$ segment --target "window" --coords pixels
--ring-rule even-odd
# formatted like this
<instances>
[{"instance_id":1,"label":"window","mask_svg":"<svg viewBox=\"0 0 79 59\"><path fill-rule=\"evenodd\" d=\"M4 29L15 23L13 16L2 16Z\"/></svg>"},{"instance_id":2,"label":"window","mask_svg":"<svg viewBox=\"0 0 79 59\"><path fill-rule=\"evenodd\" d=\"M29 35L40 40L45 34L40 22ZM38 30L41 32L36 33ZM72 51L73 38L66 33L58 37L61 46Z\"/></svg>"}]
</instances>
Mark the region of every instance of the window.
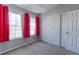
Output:
<instances>
[{"instance_id":1,"label":"window","mask_svg":"<svg viewBox=\"0 0 79 59\"><path fill-rule=\"evenodd\" d=\"M10 33L9 31L10 35L10 37L9 35L10 40L18 38L21 38L22 36L22 30L21 25L22 27L21 20L21 15L19 14L17 14L9 12L9 29Z\"/></svg>"},{"instance_id":2,"label":"window","mask_svg":"<svg viewBox=\"0 0 79 59\"><path fill-rule=\"evenodd\" d=\"M30 21L30 35L35 35L35 18L31 18Z\"/></svg>"}]
</instances>

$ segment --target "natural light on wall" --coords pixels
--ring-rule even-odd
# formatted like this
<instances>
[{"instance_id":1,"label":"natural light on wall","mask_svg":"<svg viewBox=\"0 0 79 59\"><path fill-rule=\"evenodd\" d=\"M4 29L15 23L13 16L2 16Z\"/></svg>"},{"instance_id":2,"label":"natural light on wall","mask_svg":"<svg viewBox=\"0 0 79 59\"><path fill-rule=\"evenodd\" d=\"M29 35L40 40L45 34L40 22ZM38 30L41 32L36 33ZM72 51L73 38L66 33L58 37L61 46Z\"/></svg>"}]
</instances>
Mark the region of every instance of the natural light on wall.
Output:
<instances>
[{"instance_id":1,"label":"natural light on wall","mask_svg":"<svg viewBox=\"0 0 79 59\"><path fill-rule=\"evenodd\" d=\"M31 17L30 20L30 35L35 35L35 18Z\"/></svg>"},{"instance_id":2,"label":"natural light on wall","mask_svg":"<svg viewBox=\"0 0 79 59\"><path fill-rule=\"evenodd\" d=\"M21 19L21 15L20 14L16 14L11 12L9 12L9 29L10 33L9 31L10 35L9 36L10 40L17 39L18 38L22 38L22 28Z\"/></svg>"}]
</instances>

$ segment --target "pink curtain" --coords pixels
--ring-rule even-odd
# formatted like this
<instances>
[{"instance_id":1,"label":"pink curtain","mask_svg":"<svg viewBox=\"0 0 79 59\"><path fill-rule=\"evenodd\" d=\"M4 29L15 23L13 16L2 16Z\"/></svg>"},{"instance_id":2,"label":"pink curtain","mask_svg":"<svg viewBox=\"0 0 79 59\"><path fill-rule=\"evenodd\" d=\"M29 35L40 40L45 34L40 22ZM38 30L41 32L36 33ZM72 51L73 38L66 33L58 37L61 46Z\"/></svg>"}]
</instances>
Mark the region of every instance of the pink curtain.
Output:
<instances>
[{"instance_id":1,"label":"pink curtain","mask_svg":"<svg viewBox=\"0 0 79 59\"><path fill-rule=\"evenodd\" d=\"M9 41L9 17L8 6L3 6L3 33L4 41Z\"/></svg>"},{"instance_id":2,"label":"pink curtain","mask_svg":"<svg viewBox=\"0 0 79 59\"><path fill-rule=\"evenodd\" d=\"M36 32L35 32L37 37L41 36L40 35L40 17L38 16L35 17L36 28Z\"/></svg>"},{"instance_id":3,"label":"pink curtain","mask_svg":"<svg viewBox=\"0 0 79 59\"><path fill-rule=\"evenodd\" d=\"M30 37L30 20L29 13L25 13L24 16L24 23L23 36L25 38Z\"/></svg>"},{"instance_id":4,"label":"pink curtain","mask_svg":"<svg viewBox=\"0 0 79 59\"><path fill-rule=\"evenodd\" d=\"M3 42L3 7L0 3L0 42Z\"/></svg>"}]
</instances>

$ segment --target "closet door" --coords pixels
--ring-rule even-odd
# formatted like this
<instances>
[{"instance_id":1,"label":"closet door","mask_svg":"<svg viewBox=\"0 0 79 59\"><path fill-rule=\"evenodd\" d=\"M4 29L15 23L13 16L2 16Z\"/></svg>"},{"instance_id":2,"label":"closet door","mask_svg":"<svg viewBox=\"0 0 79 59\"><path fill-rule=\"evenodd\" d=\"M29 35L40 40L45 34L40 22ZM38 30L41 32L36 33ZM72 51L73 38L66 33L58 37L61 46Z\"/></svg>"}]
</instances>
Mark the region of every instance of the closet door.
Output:
<instances>
[{"instance_id":1,"label":"closet door","mask_svg":"<svg viewBox=\"0 0 79 59\"><path fill-rule=\"evenodd\" d=\"M48 33L49 29L48 26L49 28L48 23L49 25L48 21L49 23L48 17L43 17L41 21L41 32L42 40L46 42L49 42L49 31Z\"/></svg>"},{"instance_id":2,"label":"closet door","mask_svg":"<svg viewBox=\"0 0 79 59\"><path fill-rule=\"evenodd\" d=\"M49 16L48 16L44 18L42 18L42 37L43 41L45 41L52 44L57 45L61 44L60 43L60 16L58 15L51 15Z\"/></svg>"},{"instance_id":3,"label":"closet door","mask_svg":"<svg viewBox=\"0 0 79 59\"><path fill-rule=\"evenodd\" d=\"M60 16L58 15L52 15L51 17L50 15L49 22L50 26L49 24L50 29L49 31L50 33L49 34L50 38L49 36L50 42L51 43L56 45L60 45Z\"/></svg>"},{"instance_id":4,"label":"closet door","mask_svg":"<svg viewBox=\"0 0 79 59\"><path fill-rule=\"evenodd\" d=\"M72 25L71 29L72 27L72 29L68 31L71 31L71 34L69 34L73 37L69 39L68 40L68 45L67 49L75 52L79 53L78 43L79 45L78 36L79 36L78 33L78 25L79 27L78 22L79 24L78 16L78 12L76 11L72 11L72 14L71 12L72 15L71 14L69 21L71 19L72 23L71 27ZM71 24L67 25L70 26L70 25ZM69 23L70 23L71 22L69 22ZM70 27L69 26L69 28L70 28ZM70 41L69 42L69 40L70 40Z\"/></svg>"},{"instance_id":5,"label":"closet door","mask_svg":"<svg viewBox=\"0 0 79 59\"><path fill-rule=\"evenodd\" d=\"M74 17L73 12L71 12L66 15L68 15L67 19L68 17L68 32L67 30L68 34L67 33L68 36L66 49L72 50L73 46L73 19Z\"/></svg>"},{"instance_id":6,"label":"closet door","mask_svg":"<svg viewBox=\"0 0 79 59\"><path fill-rule=\"evenodd\" d=\"M48 25L49 29L49 40L51 44L55 44L55 39L54 41L55 38L55 34L54 36L55 32L54 30L55 26L55 23L54 16L50 16L49 19L49 27Z\"/></svg>"},{"instance_id":7,"label":"closet door","mask_svg":"<svg viewBox=\"0 0 79 59\"><path fill-rule=\"evenodd\" d=\"M73 37L72 33L73 29L73 18L72 20L73 16L73 13L71 12L69 13L65 13L67 14L62 15L62 32L61 30L62 34L62 46L68 49L70 49L72 47L73 41Z\"/></svg>"},{"instance_id":8,"label":"closet door","mask_svg":"<svg viewBox=\"0 0 79 59\"><path fill-rule=\"evenodd\" d=\"M79 54L79 9L77 12L77 23L76 21L77 25L76 28L77 26L76 34L77 32L76 38L77 36L77 40L76 44L77 42L77 47L76 52L78 52Z\"/></svg>"},{"instance_id":9,"label":"closet door","mask_svg":"<svg viewBox=\"0 0 79 59\"><path fill-rule=\"evenodd\" d=\"M68 16L69 15L65 14L61 16L61 46L65 48L67 47L67 43L68 35Z\"/></svg>"},{"instance_id":10,"label":"closet door","mask_svg":"<svg viewBox=\"0 0 79 59\"><path fill-rule=\"evenodd\" d=\"M79 41L78 39L79 39L78 36L79 38L78 30L79 32L79 27L78 23L79 25L79 20L76 18L78 18L77 14L78 16L77 12L78 13L77 11L74 11L70 12L64 14L66 15L62 15L62 33L61 31L62 37L62 46L69 50L76 52L78 52L79 48L78 49Z\"/></svg>"},{"instance_id":11,"label":"closet door","mask_svg":"<svg viewBox=\"0 0 79 59\"><path fill-rule=\"evenodd\" d=\"M72 16L72 51L75 51L77 48L77 11L73 11Z\"/></svg>"},{"instance_id":12,"label":"closet door","mask_svg":"<svg viewBox=\"0 0 79 59\"><path fill-rule=\"evenodd\" d=\"M54 38L55 40L54 41L56 45L60 45L60 16L58 15L56 16L54 16Z\"/></svg>"}]
</instances>

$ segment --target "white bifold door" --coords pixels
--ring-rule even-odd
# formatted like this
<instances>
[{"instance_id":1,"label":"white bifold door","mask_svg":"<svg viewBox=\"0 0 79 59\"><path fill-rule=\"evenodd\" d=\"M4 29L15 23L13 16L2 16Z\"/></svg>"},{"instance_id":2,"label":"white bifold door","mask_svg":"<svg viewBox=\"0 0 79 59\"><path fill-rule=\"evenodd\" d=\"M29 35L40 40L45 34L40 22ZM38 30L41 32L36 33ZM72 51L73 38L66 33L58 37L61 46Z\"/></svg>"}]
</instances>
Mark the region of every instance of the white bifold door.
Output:
<instances>
[{"instance_id":1,"label":"white bifold door","mask_svg":"<svg viewBox=\"0 0 79 59\"><path fill-rule=\"evenodd\" d=\"M60 15L52 15L47 17L46 17L42 19L42 39L47 42L55 45L59 45L60 43Z\"/></svg>"},{"instance_id":2,"label":"white bifold door","mask_svg":"<svg viewBox=\"0 0 79 59\"><path fill-rule=\"evenodd\" d=\"M50 32L49 35L50 41L51 43L56 45L60 45L60 15L53 15L49 17L49 28L50 26L49 31Z\"/></svg>"},{"instance_id":3,"label":"white bifold door","mask_svg":"<svg viewBox=\"0 0 79 59\"><path fill-rule=\"evenodd\" d=\"M77 10L78 11L74 11L68 12L66 13L61 16L61 46L64 47L69 50L79 53L79 11Z\"/></svg>"}]
</instances>

